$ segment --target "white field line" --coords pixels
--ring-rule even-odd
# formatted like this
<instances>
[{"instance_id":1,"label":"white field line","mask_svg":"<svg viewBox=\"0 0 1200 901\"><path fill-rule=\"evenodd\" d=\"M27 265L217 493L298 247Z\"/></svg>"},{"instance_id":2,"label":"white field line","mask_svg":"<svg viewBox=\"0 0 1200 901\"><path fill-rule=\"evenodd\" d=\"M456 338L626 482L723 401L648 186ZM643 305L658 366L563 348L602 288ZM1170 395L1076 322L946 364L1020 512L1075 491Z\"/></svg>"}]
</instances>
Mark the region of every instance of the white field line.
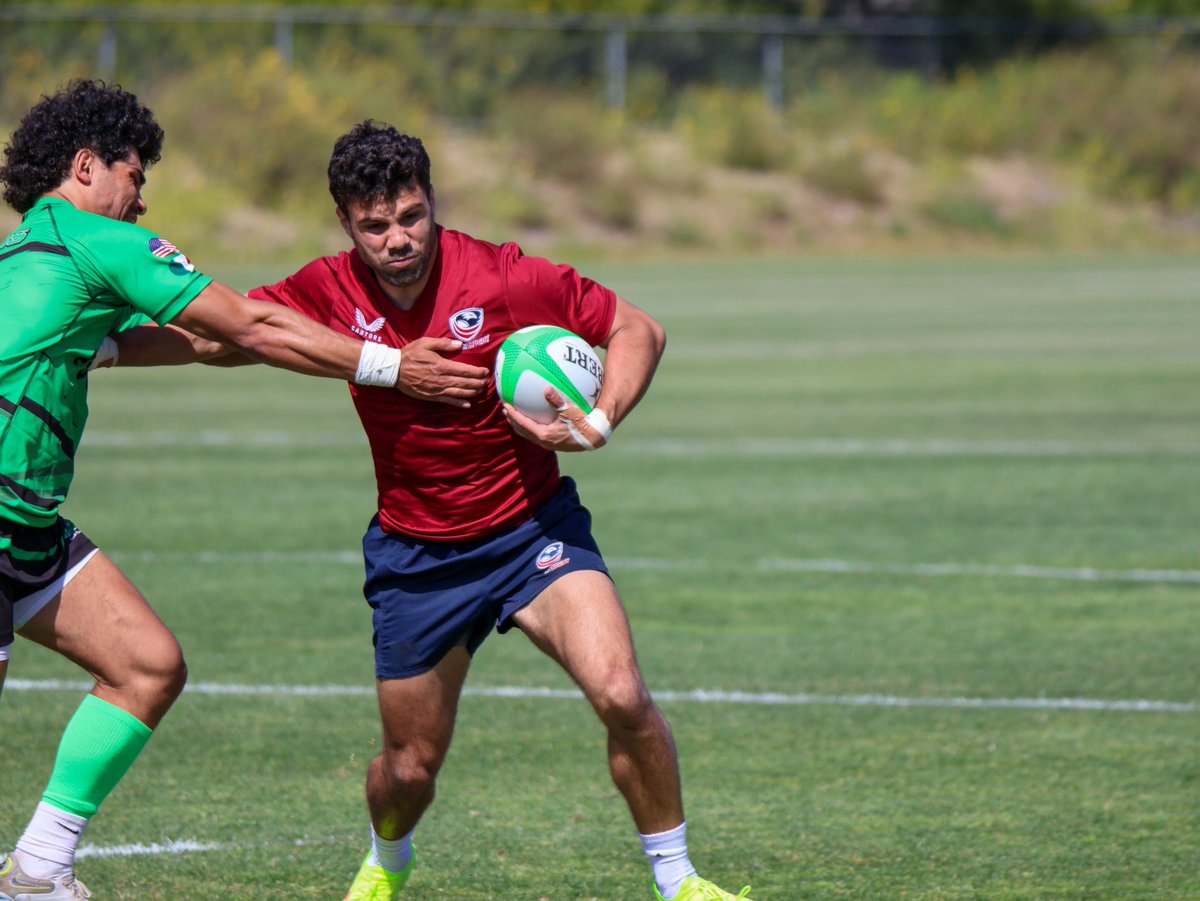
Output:
<instances>
[{"instance_id":1,"label":"white field line","mask_svg":"<svg viewBox=\"0 0 1200 901\"><path fill-rule=\"evenodd\" d=\"M614 442L613 448L644 455L682 457L708 456L757 457L1008 457L1014 458L1083 457L1200 456L1200 444L1158 444L1131 442L1082 442L1058 440L871 439L769 439L632 439L627 442Z\"/></svg>"},{"instance_id":2,"label":"white field line","mask_svg":"<svg viewBox=\"0 0 1200 901\"><path fill-rule=\"evenodd\" d=\"M1138 569L1116 570L1111 569L1050 567L1022 564L1008 565L937 563L896 564L841 560L806 560L786 559L765 559L758 561L758 569L769 571L796 571L834 573L890 574L939 577L970 576L1106 582L1200 583L1200 570L1152 569Z\"/></svg>"},{"instance_id":3,"label":"white field line","mask_svg":"<svg viewBox=\"0 0 1200 901\"><path fill-rule=\"evenodd\" d=\"M142 856L155 856L210 852L235 851L284 846L295 847L304 847L330 843L337 840L332 838L324 838L316 840L301 839L278 843L217 842L188 840L177 840L151 843L147 844L139 843L111 846L99 846L83 845L76 852L76 858L124 858Z\"/></svg>"},{"instance_id":4,"label":"white field line","mask_svg":"<svg viewBox=\"0 0 1200 901\"><path fill-rule=\"evenodd\" d=\"M75 858L123 858L139 856L178 855L190 853L235 850L240 850L244 846L234 843L203 842L188 840L180 840L161 843L120 845L104 847L84 845L77 850Z\"/></svg>"},{"instance_id":5,"label":"white field line","mask_svg":"<svg viewBox=\"0 0 1200 901\"><path fill-rule=\"evenodd\" d=\"M926 577L953 577L1014 578L1095 582L1128 582L1200 584L1200 570L1172 569L1111 569L1087 567L1054 567L1026 564L999 565L975 563L894 563L831 559L765 558L754 561L715 562L704 559L629 558L611 557L606 561L614 570L700 571L747 568L763 572L795 571L834 574L881 574ZM192 552L111 552L110 556L119 563L234 564L289 564L310 563L362 566L362 558L358 551L343 551L243 552L202 551Z\"/></svg>"},{"instance_id":6,"label":"white field line","mask_svg":"<svg viewBox=\"0 0 1200 901\"><path fill-rule=\"evenodd\" d=\"M608 453L677 457L729 456L736 457L1015 457L1081 457L1200 456L1200 443L1095 442L1045 439L1016 440L914 439L895 438L865 439L815 438L805 439L635 439L614 443ZM168 431L137 432L97 430L86 435L86 446L98 448L175 447L255 447L270 448L293 447L366 447L366 436L349 431L321 432L202 430L194 432Z\"/></svg>"},{"instance_id":7,"label":"white field line","mask_svg":"<svg viewBox=\"0 0 1200 901\"><path fill-rule=\"evenodd\" d=\"M699 690L685 691L655 691L654 698L663 702L768 706L820 706L853 707L1048 710L1200 714L1200 704L1146 699L1032 698L905 697L883 694L831 695ZM203 695L251 697L375 697L373 686L300 685L260 685L199 683L186 685L185 692ZM520 699L582 700L582 693L573 689L497 686L464 688L463 697ZM10 679L4 690L27 691L89 691L93 683L83 681Z\"/></svg>"}]
</instances>

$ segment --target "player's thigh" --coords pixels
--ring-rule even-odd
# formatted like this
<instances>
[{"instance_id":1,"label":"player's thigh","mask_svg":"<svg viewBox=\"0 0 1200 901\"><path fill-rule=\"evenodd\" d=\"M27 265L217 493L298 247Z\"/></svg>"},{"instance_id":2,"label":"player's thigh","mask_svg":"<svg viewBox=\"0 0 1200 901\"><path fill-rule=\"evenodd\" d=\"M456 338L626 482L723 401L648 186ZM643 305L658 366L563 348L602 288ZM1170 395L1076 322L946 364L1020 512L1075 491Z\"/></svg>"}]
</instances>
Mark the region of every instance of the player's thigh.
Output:
<instances>
[{"instance_id":1,"label":"player's thigh","mask_svg":"<svg viewBox=\"0 0 1200 901\"><path fill-rule=\"evenodd\" d=\"M101 552L97 552L56 596L19 630L21 635L63 655L93 675L102 686L120 691L146 681L173 681L183 678L183 658L179 643L133 583Z\"/></svg>"},{"instance_id":2,"label":"player's thigh","mask_svg":"<svg viewBox=\"0 0 1200 901\"><path fill-rule=\"evenodd\" d=\"M628 617L617 590L609 577L598 571L583 570L570 573L557 580L529 604L514 615L515 622L537 647L561 665L594 702L605 689L618 688L623 681L633 690L641 690L641 684Z\"/></svg>"},{"instance_id":3,"label":"player's thigh","mask_svg":"<svg viewBox=\"0 0 1200 901\"><path fill-rule=\"evenodd\" d=\"M432 669L420 674L396 679L381 679L376 682L383 733L383 746L385 755L401 754L435 767L444 759L452 737L459 701L472 658L464 646L452 648Z\"/></svg>"}]
</instances>

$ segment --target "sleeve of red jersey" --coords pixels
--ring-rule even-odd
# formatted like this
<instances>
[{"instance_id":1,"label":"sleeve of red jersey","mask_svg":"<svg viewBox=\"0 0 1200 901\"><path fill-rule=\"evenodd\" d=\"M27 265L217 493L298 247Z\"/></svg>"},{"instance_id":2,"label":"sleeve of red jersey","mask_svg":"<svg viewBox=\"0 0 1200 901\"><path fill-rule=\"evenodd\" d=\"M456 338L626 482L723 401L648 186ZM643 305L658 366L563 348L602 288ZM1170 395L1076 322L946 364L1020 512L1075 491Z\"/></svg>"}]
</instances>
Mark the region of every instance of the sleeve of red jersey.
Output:
<instances>
[{"instance_id":1,"label":"sleeve of red jersey","mask_svg":"<svg viewBox=\"0 0 1200 901\"><path fill-rule=\"evenodd\" d=\"M556 325L573 331L593 346L602 344L609 336L615 314L617 295L601 284L583 276L570 266L554 264L542 258L524 256L518 246L510 244L505 247L506 290L509 306L515 322L525 325Z\"/></svg>"},{"instance_id":2,"label":"sleeve of red jersey","mask_svg":"<svg viewBox=\"0 0 1200 901\"><path fill-rule=\"evenodd\" d=\"M295 310L328 326L332 304L325 299L329 292L326 284L330 282L330 275L324 260L315 260L292 275L274 284L251 289L247 294L252 299L269 301Z\"/></svg>"}]
</instances>

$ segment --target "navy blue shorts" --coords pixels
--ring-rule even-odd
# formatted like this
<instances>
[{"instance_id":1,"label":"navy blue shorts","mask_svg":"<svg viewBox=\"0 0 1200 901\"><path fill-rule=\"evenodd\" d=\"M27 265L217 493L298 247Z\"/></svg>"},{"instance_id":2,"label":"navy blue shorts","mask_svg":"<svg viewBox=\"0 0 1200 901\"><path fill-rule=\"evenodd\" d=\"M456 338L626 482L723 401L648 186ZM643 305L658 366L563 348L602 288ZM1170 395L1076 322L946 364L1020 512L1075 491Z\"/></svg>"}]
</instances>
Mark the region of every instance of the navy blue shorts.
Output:
<instances>
[{"instance_id":1,"label":"navy blue shorts","mask_svg":"<svg viewBox=\"0 0 1200 901\"><path fill-rule=\"evenodd\" d=\"M512 616L559 578L573 571L608 571L591 533L591 515L580 503L573 480L564 477L560 490L528 521L500 536L463 543L422 541L409 536L385 533L374 518L363 539L366 574L364 593L373 613L376 672L378 679L404 678L431 670L454 646L465 646L472 655L495 626L501 634L513 627Z\"/></svg>"}]
</instances>

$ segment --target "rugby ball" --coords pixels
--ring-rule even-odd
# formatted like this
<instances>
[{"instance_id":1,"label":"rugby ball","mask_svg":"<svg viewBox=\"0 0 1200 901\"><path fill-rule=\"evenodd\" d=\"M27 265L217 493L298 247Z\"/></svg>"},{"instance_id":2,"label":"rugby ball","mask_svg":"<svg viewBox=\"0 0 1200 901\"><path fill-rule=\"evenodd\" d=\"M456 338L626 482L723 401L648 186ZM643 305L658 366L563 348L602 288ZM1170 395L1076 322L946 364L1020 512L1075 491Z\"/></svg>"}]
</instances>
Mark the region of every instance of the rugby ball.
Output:
<instances>
[{"instance_id":1,"label":"rugby ball","mask_svg":"<svg viewBox=\"0 0 1200 901\"><path fill-rule=\"evenodd\" d=\"M569 330L555 326L535 325L516 330L503 342L498 352L494 371L497 391L502 401L512 405L538 422L549 423L557 418L557 411L545 400L544 393L548 385L556 388L564 397L587 413L591 412L599 396L604 374L603 365L591 345Z\"/></svg>"}]
</instances>

